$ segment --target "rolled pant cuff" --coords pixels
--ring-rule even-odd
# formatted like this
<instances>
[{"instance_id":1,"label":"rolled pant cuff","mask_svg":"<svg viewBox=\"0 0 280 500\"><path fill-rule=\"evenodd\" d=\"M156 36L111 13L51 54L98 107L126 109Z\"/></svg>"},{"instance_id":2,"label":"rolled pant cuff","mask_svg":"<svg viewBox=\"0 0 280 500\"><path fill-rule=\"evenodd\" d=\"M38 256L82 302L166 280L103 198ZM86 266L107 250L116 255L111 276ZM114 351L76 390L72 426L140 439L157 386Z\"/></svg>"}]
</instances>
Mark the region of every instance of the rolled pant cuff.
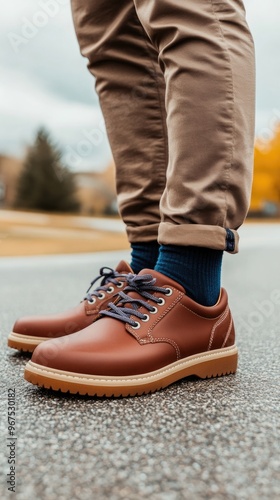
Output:
<instances>
[{"instance_id":1,"label":"rolled pant cuff","mask_svg":"<svg viewBox=\"0 0 280 500\"><path fill-rule=\"evenodd\" d=\"M159 226L158 240L160 244L169 245L192 246L204 247L219 250L224 250L234 254L238 252L239 236L236 230L223 228L224 227L210 225L188 224L175 225L167 222L162 222Z\"/></svg>"},{"instance_id":2,"label":"rolled pant cuff","mask_svg":"<svg viewBox=\"0 0 280 500\"><path fill-rule=\"evenodd\" d=\"M138 226L131 226L127 225L126 228L127 236L130 243L139 243L144 242L157 241L158 237L159 223L152 223L154 224L149 224Z\"/></svg>"}]
</instances>

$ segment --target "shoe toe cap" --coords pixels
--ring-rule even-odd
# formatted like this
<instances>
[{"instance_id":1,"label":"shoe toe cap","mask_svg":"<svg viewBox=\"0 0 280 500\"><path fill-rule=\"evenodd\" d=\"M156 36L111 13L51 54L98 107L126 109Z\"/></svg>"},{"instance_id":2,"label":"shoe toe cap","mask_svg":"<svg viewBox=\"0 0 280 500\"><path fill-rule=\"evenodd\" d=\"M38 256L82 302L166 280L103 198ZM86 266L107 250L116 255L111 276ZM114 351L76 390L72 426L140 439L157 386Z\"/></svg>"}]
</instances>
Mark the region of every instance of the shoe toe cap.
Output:
<instances>
[{"instance_id":1,"label":"shoe toe cap","mask_svg":"<svg viewBox=\"0 0 280 500\"><path fill-rule=\"evenodd\" d=\"M73 322L64 323L56 321L50 318L38 317L25 317L18 319L14 325L13 330L14 333L29 336L41 337L48 338L52 338L57 336L68 335L66 334L71 333L75 330L76 326Z\"/></svg>"}]
</instances>

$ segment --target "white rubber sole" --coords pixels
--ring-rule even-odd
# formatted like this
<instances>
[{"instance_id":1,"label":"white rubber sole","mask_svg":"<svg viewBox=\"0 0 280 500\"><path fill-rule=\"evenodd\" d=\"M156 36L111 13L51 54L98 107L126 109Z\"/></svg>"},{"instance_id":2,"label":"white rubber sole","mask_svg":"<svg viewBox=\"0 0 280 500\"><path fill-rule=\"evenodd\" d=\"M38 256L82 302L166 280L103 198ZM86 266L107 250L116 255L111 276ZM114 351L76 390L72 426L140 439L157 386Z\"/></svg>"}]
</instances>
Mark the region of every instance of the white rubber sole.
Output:
<instances>
[{"instance_id":1,"label":"white rubber sole","mask_svg":"<svg viewBox=\"0 0 280 500\"><path fill-rule=\"evenodd\" d=\"M77 394L102 397L121 396L130 396L139 395L156 391L166 387L175 382L189 376L194 375L204 379L214 377L235 373L237 368L238 356L237 348L235 345L228 348L224 348L216 350L200 353L178 361L158 370L144 374L132 376L119 377L99 376L63 371L43 366L30 361L26 365L24 376L26 380L33 384L49 389Z\"/></svg>"}]
</instances>

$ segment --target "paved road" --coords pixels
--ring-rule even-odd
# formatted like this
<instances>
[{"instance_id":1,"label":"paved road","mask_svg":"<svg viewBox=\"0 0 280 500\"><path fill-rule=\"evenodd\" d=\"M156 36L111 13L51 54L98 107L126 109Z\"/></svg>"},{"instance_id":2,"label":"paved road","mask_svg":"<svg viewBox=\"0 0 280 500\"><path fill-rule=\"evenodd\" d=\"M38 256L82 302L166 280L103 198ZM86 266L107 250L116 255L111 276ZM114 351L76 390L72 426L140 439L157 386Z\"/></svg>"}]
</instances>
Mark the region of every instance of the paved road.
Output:
<instances>
[{"instance_id":1,"label":"paved road","mask_svg":"<svg viewBox=\"0 0 280 500\"><path fill-rule=\"evenodd\" d=\"M1 292L1 382L3 386L1 430L4 446L0 495L4 499L12 497L7 490L4 477L7 472L7 452L5 448L7 433L6 413L8 388L16 388L17 408L17 493L16 500L93 500L134 500L150 498L154 500L236 500L280 499L279 418L279 397L280 305L275 303L280 293L280 228L276 226L252 226L243 228L243 251L235 257L226 256L223 281L229 292L238 332L237 339L240 351L240 363L237 375L206 381L193 379L180 382L161 392L136 398L100 400L56 394L37 389L24 381L21 375L28 357L6 349L6 337L15 318L26 313L55 312L79 301L91 278L104 263L115 265L121 253L94 255L0 260Z\"/></svg>"}]
</instances>

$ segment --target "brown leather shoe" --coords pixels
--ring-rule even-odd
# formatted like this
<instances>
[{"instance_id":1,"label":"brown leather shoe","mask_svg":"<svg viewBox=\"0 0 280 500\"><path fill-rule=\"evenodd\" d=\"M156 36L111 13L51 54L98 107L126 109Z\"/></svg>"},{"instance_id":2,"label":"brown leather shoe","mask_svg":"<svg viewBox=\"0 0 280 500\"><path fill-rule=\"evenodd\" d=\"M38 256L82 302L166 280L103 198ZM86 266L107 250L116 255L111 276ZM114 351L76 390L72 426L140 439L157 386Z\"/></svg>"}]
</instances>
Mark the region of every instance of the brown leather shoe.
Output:
<instances>
[{"instance_id":1,"label":"brown leather shoe","mask_svg":"<svg viewBox=\"0 0 280 500\"><path fill-rule=\"evenodd\" d=\"M235 333L226 291L222 289L218 303L211 307L205 307L188 298L180 285L163 275L152 270L144 270L138 275L128 275L128 287L119 293L118 303L111 303L106 311L101 311L101 318L81 332L63 338L63 345L59 339L49 341L38 346L25 369L25 379L33 384L66 392L102 396L119 396L138 395L158 390L189 375L195 375L201 378L215 377L236 372L237 365L237 349L234 343Z\"/></svg>"},{"instance_id":2,"label":"brown leather shoe","mask_svg":"<svg viewBox=\"0 0 280 500\"><path fill-rule=\"evenodd\" d=\"M66 312L51 316L46 316L38 317L34 316L21 318L14 325L13 332L8 335L8 346L17 349L29 352L33 352L35 348L38 344L51 338L56 338L68 335L81 330L92 324L97 318L101 309L105 309L110 301L117 296L119 289L126 285L126 275L133 272L129 265L125 262L121 261L115 270L107 267L100 268L100 275L92 282L85 298L78 306ZM92 286L101 278L101 284L93 291L91 291Z\"/></svg>"}]
</instances>

